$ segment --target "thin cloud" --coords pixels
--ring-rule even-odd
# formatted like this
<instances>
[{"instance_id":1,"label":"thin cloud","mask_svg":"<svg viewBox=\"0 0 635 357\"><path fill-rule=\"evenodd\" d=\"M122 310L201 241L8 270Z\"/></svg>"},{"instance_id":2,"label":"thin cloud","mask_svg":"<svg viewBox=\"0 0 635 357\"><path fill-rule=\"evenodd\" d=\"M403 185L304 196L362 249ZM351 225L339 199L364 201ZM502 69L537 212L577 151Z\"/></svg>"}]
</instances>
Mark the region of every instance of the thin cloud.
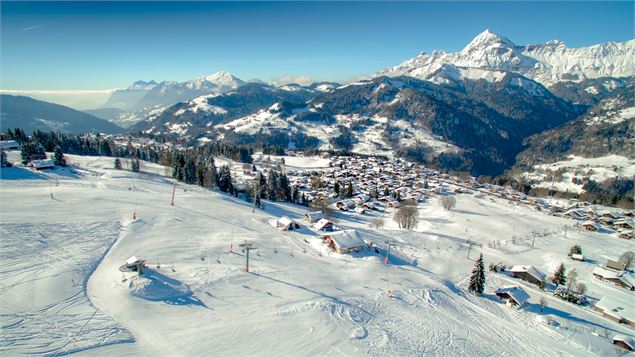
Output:
<instances>
[{"instance_id":1,"label":"thin cloud","mask_svg":"<svg viewBox=\"0 0 635 357\"><path fill-rule=\"evenodd\" d=\"M47 22L49 23L44 23L31 26L23 28L20 31L26 32L24 31L29 31L42 27L47 26L53 23L54 22Z\"/></svg>"},{"instance_id":2,"label":"thin cloud","mask_svg":"<svg viewBox=\"0 0 635 357\"><path fill-rule=\"evenodd\" d=\"M0 89L0 93L11 94L43 94L64 95L68 95L79 94L77 95L86 94L106 94L112 92L117 89L107 89L85 90L25 90L18 90L4 89Z\"/></svg>"},{"instance_id":3,"label":"thin cloud","mask_svg":"<svg viewBox=\"0 0 635 357\"><path fill-rule=\"evenodd\" d=\"M277 77L272 79L273 82L279 84L284 84L295 83L301 85L308 85L316 81L312 78L312 77L304 75L296 76L282 75L284 76Z\"/></svg>"}]
</instances>

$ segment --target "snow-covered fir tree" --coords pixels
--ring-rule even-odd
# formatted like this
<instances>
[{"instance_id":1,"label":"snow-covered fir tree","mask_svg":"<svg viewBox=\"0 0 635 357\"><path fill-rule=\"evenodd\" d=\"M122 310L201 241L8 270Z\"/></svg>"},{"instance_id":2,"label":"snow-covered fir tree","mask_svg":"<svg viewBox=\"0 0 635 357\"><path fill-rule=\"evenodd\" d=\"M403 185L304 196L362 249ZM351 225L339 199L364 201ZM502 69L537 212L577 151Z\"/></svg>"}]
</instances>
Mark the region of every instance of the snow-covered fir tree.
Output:
<instances>
[{"instance_id":1,"label":"snow-covered fir tree","mask_svg":"<svg viewBox=\"0 0 635 357\"><path fill-rule=\"evenodd\" d=\"M117 157L116 159L115 157L114 164L114 169L121 170L122 168L122 166L121 161L119 157Z\"/></svg>"},{"instance_id":2,"label":"snow-covered fir tree","mask_svg":"<svg viewBox=\"0 0 635 357\"><path fill-rule=\"evenodd\" d=\"M234 188L233 186L231 173L230 169L228 165L223 165L220 169L218 175L218 186L221 191L226 192L232 193L234 192Z\"/></svg>"},{"instance_id":3,"label":"snow-covered fir tree","mask_svg":"<svg viewBox=\"0 0 635 357\"><path fill-rule=\"evenodd\" d=\"M196 180L196 166L192 157L188 157L186 163L184 170L184 182L188 184L194 184Z\"/></svg>"},{"instance_id":4,"label":"snow-covered fir tree","mask_svg":"<svg viewBox=\"0 0 635 357\"><path fill-rule=\"evenodd\" d=\"M556 284L557 285L565 285L566 283L566 269L564 265L564 263L561 263L554 272L554 273L551 279L552 283Z\"/></svg>"},{"instance_id":5,"label":"snow-covered fir tree","mask_svg":"<svg viewBox=\"0 0 635 357\"><path fill-rule=\"evenodd\" d=\"M55 165L60 166L66 166L66 160L63 154L62 150L60 146L56 146L54 152L53 160Z\"/></svg>"},{"instance_id":6,"label":"snow-covered fir tree","mask_svg":"<svg viewBox=\"0 0 635 357\"><path fill-rule=\"evenodd\" d=\"M484 263L482 254L481 254L476 262L471 274L469 285L469 291L473 292L480 295L484 292L485 288L485 274Z\"/></svg>"}]
</instances>

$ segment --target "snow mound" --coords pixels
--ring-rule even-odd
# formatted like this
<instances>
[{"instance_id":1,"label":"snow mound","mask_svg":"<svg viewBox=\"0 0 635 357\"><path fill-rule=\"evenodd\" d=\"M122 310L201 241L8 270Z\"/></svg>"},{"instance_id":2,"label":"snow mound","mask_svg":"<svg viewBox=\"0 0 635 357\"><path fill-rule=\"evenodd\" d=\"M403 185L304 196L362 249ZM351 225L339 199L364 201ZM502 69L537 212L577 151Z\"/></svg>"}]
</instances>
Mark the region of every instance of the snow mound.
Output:
<instances>
[{"instance_id":1,"label":"snow mound","mask_svg":"<svg viewBox=\"0 0 635 357\"><path fill-rule=\"evenodd\" d=\"M132 278L128 285L131 295L147 300L154 301L169 301L192 296L192 293L188 286L177 280L168 277L152 269L145 269L144 275Z\"/></svg>"}]
</instances>

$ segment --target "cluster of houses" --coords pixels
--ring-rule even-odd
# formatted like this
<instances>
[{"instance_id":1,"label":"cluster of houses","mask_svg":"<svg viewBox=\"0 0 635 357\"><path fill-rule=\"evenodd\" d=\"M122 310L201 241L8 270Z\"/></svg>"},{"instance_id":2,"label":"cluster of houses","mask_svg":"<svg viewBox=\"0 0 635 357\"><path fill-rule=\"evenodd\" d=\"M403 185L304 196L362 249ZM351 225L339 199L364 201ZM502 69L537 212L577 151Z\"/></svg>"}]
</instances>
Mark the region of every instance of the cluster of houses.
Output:
<instances>
[{"instance_id":1,"label":"cluster of houses","mask_svg":"<svg viewBox=\"0 0 635 357\"><path fill-rule=\"evenodd\" d=\"M619 323L625 324L635 328L635 310L632 302L626 302L619 299L619 295L615 296L603 296L592 308L604 316ZM635 278L634 274L627 270L625 264L618 260L608 259L606 265L599 265L594 269L592 274L595 278L608 283L611 283L631 291L635 291ZM495 294L509 305L514 307L521 308L526 304L529 296L523 289L517 286L508 286L496 289ZM534 267L527 265L517 265L508 270L511 276L528 282L537 285L539 285L546 280L546 275ZM614 343L631 350L634 346L628 340L618 339Z\"/></svg>"},{"instance_id":2,"label":"cluster of houses","mask_svg":"<svg viewBox=\"0 0 635 357\"><path fill-rule=\"evenodd\" d=\"M633 218L635 215L635 211L615 212L617 211L599 213L589 207L572 207L562 213L562 217L582 221L581 226L584 230L595 232L605 230L612 233L615 232L619 238L630 239L635 237L634 231L635 225Z\"/></svg>"},{"instance_id":3,"label":"cluster of houses","mask_svg":"<svg viewBox=\"0 0 635 357\"><path fill-rule=\"evenodd\" d=\"M309 224L310 229L320 236L323 242L332 250L340 254L347 254L361 251L368 246L358 231L354 230L346 230L338 228L331 220L327 219L322 211L313 211L305 213L304 220ZM301 225L287 217L278 218L276 225L278 229L288 231L301 228Z\"/></svg>"}]
</instances>

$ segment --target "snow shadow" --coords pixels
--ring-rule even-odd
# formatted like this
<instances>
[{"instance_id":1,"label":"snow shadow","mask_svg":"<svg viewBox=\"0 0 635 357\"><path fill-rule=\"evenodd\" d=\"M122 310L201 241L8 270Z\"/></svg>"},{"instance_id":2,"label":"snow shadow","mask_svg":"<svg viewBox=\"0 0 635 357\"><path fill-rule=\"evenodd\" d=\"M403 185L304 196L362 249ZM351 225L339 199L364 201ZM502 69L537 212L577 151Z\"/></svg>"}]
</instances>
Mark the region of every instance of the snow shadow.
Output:
<instances>
[{"instance_id":1,"label":"snow shadow","mask_svg":"<svg viewBox=\"0 0 635 357\"><path fill-rule=\"evenodd\" d=\"M190 305L208 308L205 304L193 295L193 293L187 285L177 280L164 275L157 271L152 269L146 269L142 275L131 280L129 287L131 290L131 294L140 298L151 301L160 301L172 305Z\"/></svg>"},{"instance_id":2,"label":"snow shadow","mask_svg":"<svg viewBox=\"0 0 635 357\"><path fill-rule=\"evenodd\" d=\"M0 179L5 180L47 180L50 178L45 175L39 172L35 172L21 167L12 167L10 168L4 168L0 169Z\"/></svg>"}]
</instances>

